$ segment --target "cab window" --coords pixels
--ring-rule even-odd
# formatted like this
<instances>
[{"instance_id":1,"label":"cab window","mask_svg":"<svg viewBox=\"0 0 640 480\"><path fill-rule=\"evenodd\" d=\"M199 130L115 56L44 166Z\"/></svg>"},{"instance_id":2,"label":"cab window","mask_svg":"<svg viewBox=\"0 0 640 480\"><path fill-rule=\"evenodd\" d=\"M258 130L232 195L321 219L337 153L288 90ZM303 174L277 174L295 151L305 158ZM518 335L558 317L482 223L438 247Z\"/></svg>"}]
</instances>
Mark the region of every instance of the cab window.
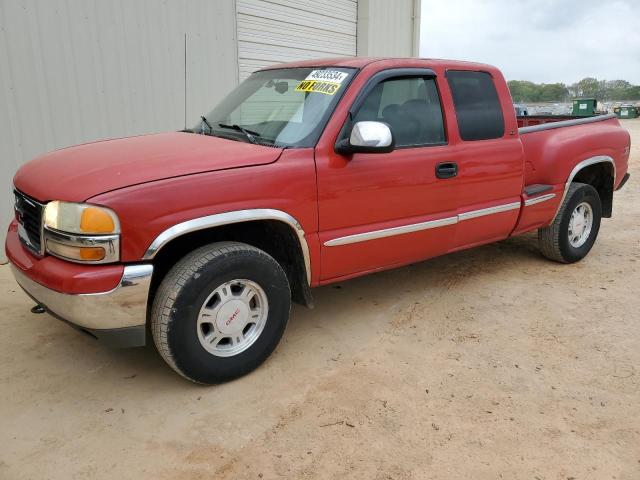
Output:
<instances>
[{"instance_id":1,"label":"cab window","mask_svg":"<svg viewBox=\"0 0 640 480\"><path fill-rule=\"evenodd\" d=\"M491 75L487 72L471 71L447 71L447 79L452 93L460 137L466 141L473 141L499 138L503 136L505 128L501 104Z\"/></svg>"},{"instance_id":2,"label":"cab window","mask_svg":"<svg viewBox=\"0 0 640 480\"><path fill-rule=\"evenodd\" d=\"M371 90L355 116L354 121L377 121L386 123L390 126L397 147L423 146L428 145L441 144L445 142L445 134L440 100L434 78L430 77L400 77L382 81Z\"/></svg>"}]
</instances>

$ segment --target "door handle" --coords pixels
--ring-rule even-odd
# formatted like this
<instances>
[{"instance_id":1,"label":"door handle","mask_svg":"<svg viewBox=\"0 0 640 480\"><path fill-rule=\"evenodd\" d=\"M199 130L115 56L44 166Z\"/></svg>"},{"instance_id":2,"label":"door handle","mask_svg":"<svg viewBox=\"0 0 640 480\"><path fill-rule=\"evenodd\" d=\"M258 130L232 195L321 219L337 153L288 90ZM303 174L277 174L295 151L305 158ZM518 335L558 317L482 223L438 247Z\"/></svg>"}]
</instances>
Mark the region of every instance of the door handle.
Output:
<instances>
[{"instance_id":1,"label":"door handle","mask_svg":"<svg viewBox=\"0 0 640 480\"><path fill-rule=\"evenodd\" d=\"M436 165L436 177L440 179L444 179L456 177L458 172L458 167L457 163L453 162L444 162Z\"/></svg>"}]
</instances>

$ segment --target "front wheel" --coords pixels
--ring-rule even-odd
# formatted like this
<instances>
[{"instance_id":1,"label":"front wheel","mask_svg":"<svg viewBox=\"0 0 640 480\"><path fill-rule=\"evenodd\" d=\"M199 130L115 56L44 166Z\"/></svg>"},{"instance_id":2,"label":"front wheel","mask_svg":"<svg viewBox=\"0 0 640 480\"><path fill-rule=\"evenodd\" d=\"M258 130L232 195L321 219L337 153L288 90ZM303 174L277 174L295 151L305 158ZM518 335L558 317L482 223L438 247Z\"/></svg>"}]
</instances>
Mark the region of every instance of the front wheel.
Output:
<instances>
[{"instance_id":1,"label":"front wheel","mask_svg":"<svg viewBox=\"0 0 640 480\"><path fill-rule=\"evenodd\" d=\"M590 185L579 183L572 183L569 188L553 224L538 230L539 247L543 255L549 259L563 263L573 263L579 261L587 255L595 242L599 231L602 214L602 205L598 192Z\"/></svg>"},{"instance_id":2,"label":"front wheel","mask_svg":"<svg viewBox=\"0 0 640 480\"><path fill-rule=\"evenodd\" d=\"M291 296L287 276L280 265L270 256L261 250L239 242L221 242L202 247L187 255L175 265L163 280L154 299L151 317L152 334L159 353L172 368L188 379L199 383L212 384L233 379L251 371L261 364L275 348L285 329L290 314Z\"/></svg>"}]
</instances>

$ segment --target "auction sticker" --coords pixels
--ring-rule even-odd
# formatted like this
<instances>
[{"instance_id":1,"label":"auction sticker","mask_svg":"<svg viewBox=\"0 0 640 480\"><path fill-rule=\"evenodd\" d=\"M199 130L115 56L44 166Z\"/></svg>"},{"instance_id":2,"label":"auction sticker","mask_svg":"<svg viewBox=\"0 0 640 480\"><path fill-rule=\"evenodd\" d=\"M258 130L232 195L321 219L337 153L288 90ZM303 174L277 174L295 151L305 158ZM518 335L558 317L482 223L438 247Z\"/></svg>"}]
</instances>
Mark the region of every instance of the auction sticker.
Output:
<instances>
[{"instance_id":1,"label":"auction sticker","mask_svg":"<svg viewBox=\"0 0 640 480\"><path fill-rule=\"evenodd\" d=\"M348 77L348 73L332 70L314 70L302 81L297 86L294 90L302 92L315 92L329 95L333 95L337 92L344 80Z\"/></svg>"}]
</instances>

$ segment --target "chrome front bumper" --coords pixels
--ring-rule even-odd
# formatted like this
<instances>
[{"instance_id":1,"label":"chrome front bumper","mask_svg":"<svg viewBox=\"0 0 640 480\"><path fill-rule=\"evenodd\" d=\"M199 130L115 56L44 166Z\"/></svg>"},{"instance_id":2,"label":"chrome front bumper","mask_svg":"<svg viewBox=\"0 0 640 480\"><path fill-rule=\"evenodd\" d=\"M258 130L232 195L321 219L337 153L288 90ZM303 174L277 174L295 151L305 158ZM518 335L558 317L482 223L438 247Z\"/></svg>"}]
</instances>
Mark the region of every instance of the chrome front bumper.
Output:
<instances>
[{"instance_id":1,"label":"chrome front bumper","mask_svg":"<svg viewBox=\"0 0 640 480\"><path fill-rule=\"evenodd\" d=\"M21 270L11 265L15 279L27 294L54 316L61 319L101 340L105 343L115 346L140 346L145 344L145 337L147 304L153 268L150 264L125 266L123 275L118 286L111 291L87 294L68 294L55 291L44 286L27 277Z\"/></svg>"}]
</instances>

